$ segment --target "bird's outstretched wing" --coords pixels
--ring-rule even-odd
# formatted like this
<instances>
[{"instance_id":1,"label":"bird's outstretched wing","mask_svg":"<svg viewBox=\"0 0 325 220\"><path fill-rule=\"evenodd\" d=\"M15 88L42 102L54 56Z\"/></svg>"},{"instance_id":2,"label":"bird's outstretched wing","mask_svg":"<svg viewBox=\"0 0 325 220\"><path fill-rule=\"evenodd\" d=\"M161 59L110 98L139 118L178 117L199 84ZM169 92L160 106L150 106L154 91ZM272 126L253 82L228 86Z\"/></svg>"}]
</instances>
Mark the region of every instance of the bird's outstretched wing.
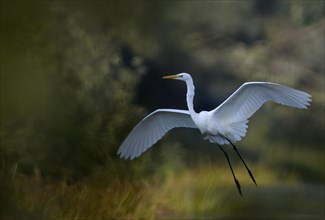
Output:
<instances>
[{"instance_id":1,"label":"bird's outstretched wing","mask_svg":"<svg viewBox=\"0 0 325 220\"><path fill-rule=\"evenodd\" d=\"M225 132L233 135L232 136L233 141L239 141L246 133L248 119L267 101L273 101L279 104L285 105L302 109L306 109L310 105L311 97L309 94L299 90L275 83L263 82L249 82L244 84L238 89L226 100L222 104L212 111L214 119L223 124L223 127L229 129ZM228 141L224 140L222 144L228 143Z\"/></svg>"},{"instance_id":2,"label":"bird's outstretched wing","mask_svg":"<svg viewBox=\"0 0 325 220\"><path fill-rule=\"evenodd\" d=\"M121 157L126 159L130 157L131 160L139 156L150 147L154 144L160 139L170 130L177 127L181 127L196 128L196 127L189 113L190 112L186 110L166 109L158 109L147 116L134 127L133 129L121 145L118 151L118 153Z\"/></svg>"}]
</instances>

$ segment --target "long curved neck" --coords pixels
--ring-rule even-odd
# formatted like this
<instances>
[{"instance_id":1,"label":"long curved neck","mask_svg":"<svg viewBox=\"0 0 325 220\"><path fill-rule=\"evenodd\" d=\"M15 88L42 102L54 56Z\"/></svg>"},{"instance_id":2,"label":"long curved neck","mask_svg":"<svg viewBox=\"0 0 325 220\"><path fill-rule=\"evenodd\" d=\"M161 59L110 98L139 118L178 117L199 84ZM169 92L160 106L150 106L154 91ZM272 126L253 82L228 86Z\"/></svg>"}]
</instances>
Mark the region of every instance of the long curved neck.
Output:
<instances>
[{"instance_id":1,"label":"long curved neck","mask_svg":"<svg viewBox=\"0 0 325 220\"><path fill-rule=\"evenodd\" d=\"M193 116L197 114L194 109L193 104L194 94L195 88L193 82L193 81L191 78L185 81L187 86L187 96L186 101L187 99L187 104L189 111L191 115L192 116Z\"/></svg>"}]
</instances>

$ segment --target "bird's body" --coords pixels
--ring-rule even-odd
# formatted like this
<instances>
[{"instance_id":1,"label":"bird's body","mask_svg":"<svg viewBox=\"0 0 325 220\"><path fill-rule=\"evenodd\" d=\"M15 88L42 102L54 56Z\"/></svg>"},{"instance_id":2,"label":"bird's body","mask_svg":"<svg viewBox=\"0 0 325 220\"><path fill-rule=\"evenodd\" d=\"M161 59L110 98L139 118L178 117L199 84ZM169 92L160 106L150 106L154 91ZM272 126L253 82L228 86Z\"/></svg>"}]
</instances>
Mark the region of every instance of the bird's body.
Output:
<instances>
[{"instance_id":1,"label":"bird's body","mask_svg":"<svg viewBox=\"0 0 325 220\"><path fill-rule=\"evenodd\" d=\"M190 75L186 73L181 73L167 78L180 79L185 81L187 86L187 100L188 110L164 109L157 110L146 117L134 128L122 144L118 152L121 157L133 159L141 154L155 143L168 131L173 128L180 127L184 127L197 128L210 142L220 144L220 145L233 143L241 140L246 135L248 119L267 101L273 101L280 104L298 108L307 108L310 101L310 95L302 91L291 88L283 85L267 82L251 82L245 83L238 89L226 100L220 105L212 111L203 111L199 113L195 112L193 107L194 91L194 87L192 79ZM181 74L182 78L175 78Z\"/></svg>"},{"instance_id":2,"label":"bird's body","mask_svg":"<svg viewBox=\"0 0 325 220\"><path fill-rule=\"evenodd\" d=\"M246 135L248 119L267 101L273 101L280 104L298 108L305 109L310 105L310 95L302 91L279 84L267 82L251 82L245 83L240 87L228 98L223 103L213 110L196 113L193 107L194 91L194 87L192 77L186 73L179 73L181 74L163 77L165 79L175 79L185 81L187 88L186 98L187 102L188 110L164 109L159 109L150 114L141 121L137 125L126 138L118 150L118 154L126 159L130 157L132 159L139 156L146 150L162 138L165 133L174 128L179 127L197 128L211 143L216 143L222 150L225 153L239 191L241 193L239 184L232 169L227 153L222 149L220 145L227 144L231 144L246 167L256 185L256 182L247 166L241 157L233 143L239 141Z\"/></svg>"},{"instance_id":3,"label":"bird's body","mask_svg":"<svg viewBox=\"0 0 325 220\"><path fill-rule=\"evenodd\" d=\"M250 82L244 84L224 102L214 110L207 112L208 111L203 111L198 114L198 120L193 119L195 123L202 133L206 133L208 138L212 143L225 144L229 144L229 140L233 143L241 140L246 134L248 126L248 120L266 101L273 101L279 104L285 105L298 108L304 108L308 105L309 97L307 93L291 88L278 84L266 82Z\"/></svg>"}]
</instances>

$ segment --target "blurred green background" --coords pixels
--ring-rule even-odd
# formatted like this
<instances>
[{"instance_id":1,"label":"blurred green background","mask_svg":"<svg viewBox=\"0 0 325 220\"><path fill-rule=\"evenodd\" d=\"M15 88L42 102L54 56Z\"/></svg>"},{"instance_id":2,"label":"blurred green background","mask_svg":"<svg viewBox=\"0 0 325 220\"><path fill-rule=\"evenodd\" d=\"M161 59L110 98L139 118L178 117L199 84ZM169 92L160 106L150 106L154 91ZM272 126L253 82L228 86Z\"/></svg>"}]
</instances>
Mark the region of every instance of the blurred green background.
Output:
<instances>
[{"instance_id":1,"label":"blurred green background","mask_svg":"<svg viewBox=\"0 0 325 220\"><path fill-rule=\"evenodd\" d=\"M1 96L0 161L1 219L180 219L323 219L325 202L324 128L324 0L301 1L273 0L232 1L23 1L1 1ZM131 161L119 159L116 153L120 144L136 123L153 110L159 108L186 108L184 83L161 80L162 75L191 72L196 88L195 107L197 111L213 109L229 96L236 88L246 81L271 81L304 90L312 95L312 106L304 111L268 103L251 118L247 135L237 146L254 174L259 187L254 186L244 168L230 147L226 147L242 187L244 198L239 196L223 153L215 146L203 140L199 132L191 129L175 129L138 159Z\"/></svg>"}]
</instances>

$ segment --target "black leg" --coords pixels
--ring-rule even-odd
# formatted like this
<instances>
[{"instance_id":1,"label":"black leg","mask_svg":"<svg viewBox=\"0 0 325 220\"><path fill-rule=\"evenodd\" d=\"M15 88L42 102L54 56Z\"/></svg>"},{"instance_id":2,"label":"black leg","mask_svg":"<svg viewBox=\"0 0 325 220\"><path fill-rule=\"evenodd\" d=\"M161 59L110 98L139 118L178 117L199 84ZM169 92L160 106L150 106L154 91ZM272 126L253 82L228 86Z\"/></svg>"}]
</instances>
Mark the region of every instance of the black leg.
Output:
<instances>
[{"instance_id":1,"label":"black leg","mask_svg":"<svg viewBox=\"0 0 325 220\"><path fill-rule=\"evenodd\" d=\"M236 147L230 140L225 137L224 138L232 145L233 149L234 149L241 160L246 168L251 178L257 187L257 184L253 175L251 171L248 167L243 159L239 153L239 152Z\"/></svg>"},{"instance_id":2,"label":"black leg","mask_svg":"<svg viewBox=\"0 0 325 220\"><path fill-rule=\"evenodd\" d=\"M239 182L236 177L234 172L230 161L227 153L219 144L217 144L219 147L223 152L226 157L230 168L235 182L240 195L242 196L241 187Z\"/></svg>"}]
</instances>

